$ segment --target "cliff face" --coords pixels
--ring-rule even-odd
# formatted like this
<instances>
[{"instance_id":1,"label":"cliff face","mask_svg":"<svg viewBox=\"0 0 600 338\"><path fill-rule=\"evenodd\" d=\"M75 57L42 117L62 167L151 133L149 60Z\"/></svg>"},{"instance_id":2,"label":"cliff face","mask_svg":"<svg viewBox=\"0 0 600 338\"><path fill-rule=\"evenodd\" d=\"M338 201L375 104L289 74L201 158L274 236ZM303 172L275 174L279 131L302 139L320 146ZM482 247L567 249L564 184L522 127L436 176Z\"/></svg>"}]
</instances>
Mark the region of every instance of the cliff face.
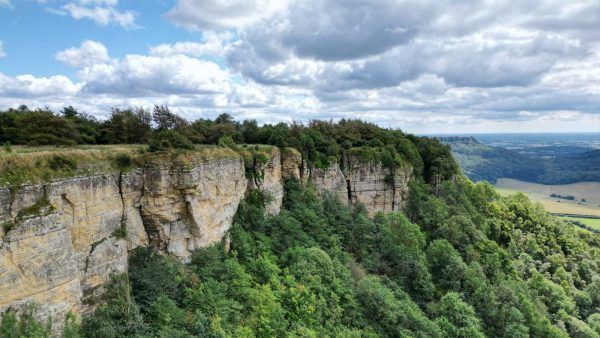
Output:
<instances>
[{"instance_id":1,"label":"cliff face","mask_svg":"<svg viewBox=\"0 0 600 338\"><path fill-rule=\"evenodd\" d=\"M221 240L229 229L238 205L247 188L243 160L239 157L216 159L203 162L188 168L179 165L146 167L123 173L85 176L44 184L22 186L18 190L0 189L0 273L0 313L9 308L19 310L33 303L38 305L37 315L41 320L52 319L55 330L60 330L67 312L80 313L91 311L98 302L111 275L127 271L128 250L149 245L160 251L187 260L192 250ZM283 190L278 157L270 160L275 165L266 169L264 189L275 191L281 198L273 200L270 211L278 212Z\"/></svg>"},{"instance_id":2,"label":"cliff face","mask_svg":"<svg viewBox=\"0 0 600 338\"><path fill-rule=\"evenodd\" d=\"M386 168L380 163L366 163L355 158L348 158L345 170L345 175L349 185L350 203L363 203L371 215L377 212L388 212L401 210L404 206L409 194L409 182L411 177L412 169L410 166L402 167L394 169Z\"/></svg>"},{"instance_id":3,"label":"cliff face","mask_svg":"<svg viewBox=\"0 0 600 338\"><path fill-rule=\"evenodd\" d=\"M149 165L122 173L97 174L54 181L50 183L25 185L13 190L0 187L0 314L9 307L18 310L35 302L38 307L37 316L43 320L51 318L56 331L60 329L68 312L79 313L90 312L100 301L111 274L127 272L128 251L140 246L150 246L162 253L176 256L186 262L193 250L222 240L231 226L234 215L243 196L251 189L258 189L270 196L266 209L269 214L278 214L283 201L283 179L297 179L304 185L310 182L320 195L329 190L348 203L363 203L371 213L399 210L406 199L411 171L409 167L392 171L379 165L348 158L343 168L336 164L324 169L313 168L309 171L299 152L293 149L273 150L268 153L267 160L254 164L253 175L246 175L243 156L226 156L200 160L191 165L168 163Z\"/></svg>"},{"instance_id":4,"label":"cliff face","mask_svg":"<svg viewBox=\"0 0 600 338\"><path fill-rule=\"evenodd\" d=\"M256 163L253 168L254 174L248 179L247 192L257 188L268 197L265 207L267 213L271 215L278 214L280 210L284 192L283 184L281 151L275 147L265 163ZM286 176L289 171L295 171L297 168L286 168L285 172Z\"/></svg>"},{"instance_id":5,"label":"cliff face","mask_svg":"<svg viewBox=\"0 0 600 338\"><path fill-rule=\"evenodd\" d=\"M411 178L412 168L408 166L393 169L387 168L378 163L365 162L356 157L348 157L343 169L336 163L324 169L312 168L310 175L310 182L315 188L317 194L321 195L327 190L331 191L342 200L350 204L362 203L371 215L377 212L388 212L401 210L408 197L409 191L409 182Z\"/></svg>"},{"instance_id":6,"label":"cliff face","mask_svg":"<svg viewBox=\"0 0 600 338\"><path fill-rule=\"evenodd\" d=\"M142 173L143 186L140 207L142 223L148 236L149 244L159 251L174 255L186 260L194 249L205 246L221 240L230 226L238 205L246 190L246 182L244 171L243 160L239 159L222 159L200 164L190 169L174 168L154 168L146 170Z\"/></svg>"}]
</instances>

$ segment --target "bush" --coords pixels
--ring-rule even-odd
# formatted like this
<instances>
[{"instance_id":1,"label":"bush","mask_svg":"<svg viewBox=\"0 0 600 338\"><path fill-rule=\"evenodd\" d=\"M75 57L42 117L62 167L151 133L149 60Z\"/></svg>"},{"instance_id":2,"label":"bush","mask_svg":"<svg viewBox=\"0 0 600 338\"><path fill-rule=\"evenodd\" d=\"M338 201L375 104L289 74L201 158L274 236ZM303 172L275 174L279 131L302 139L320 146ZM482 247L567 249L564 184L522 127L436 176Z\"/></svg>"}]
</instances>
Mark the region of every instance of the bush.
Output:
<instances>
[{"instance_id":1,"label":"bush","mask_svg":"<svg viewBox=\"0 0 600 338\"><path fill-rule=\"evenodd\" d=\"M219 146L224 147L235 148L236 146L236 144L232 137L230 135L226 135L219 138L218 143Z\"/></svg>"},{"instance_id":2,"label":"bush","mask_svg":"<svg viewBox=\"0 0 600 338\"><path fill-rule=\"evenodd\" d=\"M3 147L5 151L5 152L10 153L12 152L12 147L10 142L5 142L3 145Z\"/></svg>"},{"instance_id":3,"label":"bush","mask_svg":"<svg viewBox=\"0 0 600 338\"><path fill-rule=\"evenodd\" d=\"M48 161L48 165L52 170L57 171L62 170L67 171L76 169L76 164L75 160L67 158L67 157L60 155L53 155Z\"/></svg>"},{"instance_id":4,"label":"bush","mask_svg":"<svg viewBox=\"0 0 600 338\"><path fill-rule=\"evenodd\" d=\"M171 149L185 149L190 150L194 148L194 147L190 140L185 136L176 131L172 130L163 130L154 134L149 143L149 152L163 151Z\"/></svg>"},{"instance_id":5,"label":"bush","mask_svg":"<svg viewBox=\"0 0 600 338\"><path fill-rule=\"evenodd\" d=\"M133 161L131 157L127 154L122 153L124 154L118 154L115 159L117 166L120 170L124 170L129 168L133 165Z\"/></svg>"}]
</instances>

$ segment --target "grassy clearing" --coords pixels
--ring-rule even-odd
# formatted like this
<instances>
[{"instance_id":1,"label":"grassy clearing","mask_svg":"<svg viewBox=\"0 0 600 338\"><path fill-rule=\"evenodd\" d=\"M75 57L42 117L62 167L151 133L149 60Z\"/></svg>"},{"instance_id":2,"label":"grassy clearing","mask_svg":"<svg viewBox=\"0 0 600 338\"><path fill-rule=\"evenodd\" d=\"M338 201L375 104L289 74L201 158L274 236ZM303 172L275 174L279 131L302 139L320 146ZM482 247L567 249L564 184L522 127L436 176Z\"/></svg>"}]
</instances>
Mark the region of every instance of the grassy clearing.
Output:
<instances>
[{"instance_id":1,"label":"grassy clearing","mask_svg":"<svg viewBox=\"0 0 600 338\"><path fill-rule=\"evenodd\" d=\"M531 200L541 203L547 211L557 213L600 216L600 182L582 182L573 184L561 185L545 185L504 178L499 179L495 187L500 194L507 195L519 192L525 193ZM576 198L575 202L563 199L549 197L553 193L567 195L574 195ZM581 199L587 199L583 203Z\"/></svg>"},{"instance_id":2,"label":"grassy clearing","mask_svg":"<svg viewBox=\"0 0 600 338\"><path fill-rule=\"evenodd\" d=\"M593 218L573 217L564 217L565 219L570 220L577 221L591 228L595 229L600 230L600 218Z\"/></svg>"},{"instance_id":3,"label":"grassy clearing","mask_svg":"<svg viewBox=\"0 0 600 338\"><path fill-rule=\"evenodd\" d=\"M223 158L240 158L239 154L228 148L204 145L196 146L194 150L148 153L144 145L97 145L93 146L61 147L13 147L11 152L0 151L0 186L9 187L15 187L27 183L49 182L54 180L77 176L124 171L132 167L140 167L146 165L174 165L191 166L198 163Z\"/></svg>"}]
</instances>

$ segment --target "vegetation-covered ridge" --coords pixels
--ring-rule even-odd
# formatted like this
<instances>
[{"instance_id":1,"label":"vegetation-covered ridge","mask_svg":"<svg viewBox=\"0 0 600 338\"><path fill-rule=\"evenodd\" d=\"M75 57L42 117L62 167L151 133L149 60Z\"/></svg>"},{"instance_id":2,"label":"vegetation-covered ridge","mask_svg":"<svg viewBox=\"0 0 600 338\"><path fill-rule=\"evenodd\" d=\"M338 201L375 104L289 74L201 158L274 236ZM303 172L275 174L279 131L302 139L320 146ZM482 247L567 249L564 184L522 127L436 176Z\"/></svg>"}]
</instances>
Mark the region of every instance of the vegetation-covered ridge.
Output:
<instances>
[{"instance_id":1,"label":"vegetation-covered ridge","mask_svg":"<svg viewBox=\"0 0 600 338\"><path fill-rule=\"evenodd\" d=\"M448 147L442 145L435 139L408 135L399 130L381 128L376 125L357 120L323 121L312 121L306 125L295 123L268 124L259 126L255 120L235 121L229 114L223 114L212 120L200 118L194 121L188 121L173 113L165 106L155 106L151 112L141 108L131 109L113 109L106 120L101 121L72 107L66 107L59 114L45 109L31 110L24 106L0 112L0 140L7 152L12 150L12 145L27 145L31 146L48 145L125 144L144 144L149 152L154 152L175 149L193 149L196 144L218 145L231 148L236 144L262 144L276 146L280 148L291 147L300 151L306 164L319 168L327 167L334 161L343 162L346 155L351 152L368 161L376 160L389 167L410 164L416 177L423 177L428 181L448 178L458 173L458 167L451 155Z\"/></svg>"}]
</instances>

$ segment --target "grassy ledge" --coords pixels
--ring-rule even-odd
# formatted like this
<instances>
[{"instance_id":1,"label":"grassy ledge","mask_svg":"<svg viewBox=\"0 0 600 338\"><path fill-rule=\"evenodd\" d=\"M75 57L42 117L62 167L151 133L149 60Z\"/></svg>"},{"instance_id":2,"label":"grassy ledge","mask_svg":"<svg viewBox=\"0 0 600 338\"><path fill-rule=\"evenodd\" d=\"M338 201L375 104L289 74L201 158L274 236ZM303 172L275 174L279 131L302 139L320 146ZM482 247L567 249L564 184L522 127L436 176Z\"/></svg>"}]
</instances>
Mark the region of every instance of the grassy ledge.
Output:
<instances>
[{"instance_id":1,"label":"grassy ledge","mask_svg":"<svg viewBox=\"0 0 600 338\"><path fill-rule=\"evenodd\" d=\"M120 172L128 170L135 167L172 165L191 167L197 164L217 159L232 158L240 158L240 154L232 149L208 145L197 146L192 150L178 150L150 153L146 152L146 146L138 145L94 145L96 146L58 147L13 147L11 152L0 152L0 187L7 187L12 188L27 184L50 182L71 177Z\"/></svg>"}]
</instances>

